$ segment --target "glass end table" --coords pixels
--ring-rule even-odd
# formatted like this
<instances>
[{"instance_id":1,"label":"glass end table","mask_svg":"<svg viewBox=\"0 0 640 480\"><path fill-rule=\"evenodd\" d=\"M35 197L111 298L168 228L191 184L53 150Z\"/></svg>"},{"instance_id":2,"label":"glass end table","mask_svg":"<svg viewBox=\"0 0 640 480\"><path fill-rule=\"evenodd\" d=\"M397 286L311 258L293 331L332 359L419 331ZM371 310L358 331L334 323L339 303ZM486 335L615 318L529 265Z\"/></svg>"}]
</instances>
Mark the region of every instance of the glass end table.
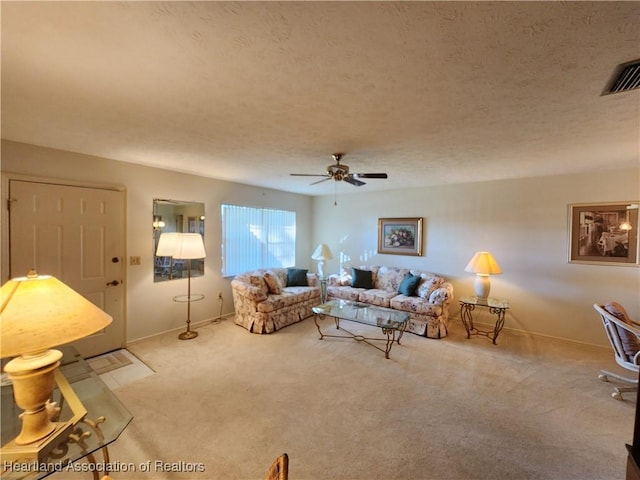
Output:
<instances>
[{"instance_id":1,"label":"glass end table","mask_svg":"<svg viewBox=\"0 0 640 480\"><path fill-rule=\"evenodd\" d=\"M482 298L475 296L467 296L459 299L461 310L461 318L467 334L467 338L471 338L471 335L480 335L488 337L495 345L499 334L504 327L506 311L509 309L509 303L507 300L492 298ZM496 321L493 330L482 330L474 327L473 312L477 307L488 309L489 313L496 316Z\"/></svg>"},{"instance_id":2,"label":"glass end table","mask_svg":"<svg viewBox=\"0 0 640 480\"><path fill-rule=\"evenodd\" d=\"M1 404L1 464L0 475L3 480L18 479L39 479L60 471L66 471L70 465L83 459L92 464L82 471L92 472L100 467L118 466L110 461L107 447L118 438L133 418L120 401L72 346L58 348L63 354L60 366L57 373L59 380L53 393L53 399L61 409L56 422L69 422L70 433L58 436L39 452L21 453L19 449L14 448L12 440L17 436L21 429L19 415L23 412L15 403L12 384L4 379L0 388ZM103 462L97 462L94 455L98 450L102 450ZM62 395L69 385L75 395ZM106 475L110 472L100 471Z\"/></svg>"}]
</instances>

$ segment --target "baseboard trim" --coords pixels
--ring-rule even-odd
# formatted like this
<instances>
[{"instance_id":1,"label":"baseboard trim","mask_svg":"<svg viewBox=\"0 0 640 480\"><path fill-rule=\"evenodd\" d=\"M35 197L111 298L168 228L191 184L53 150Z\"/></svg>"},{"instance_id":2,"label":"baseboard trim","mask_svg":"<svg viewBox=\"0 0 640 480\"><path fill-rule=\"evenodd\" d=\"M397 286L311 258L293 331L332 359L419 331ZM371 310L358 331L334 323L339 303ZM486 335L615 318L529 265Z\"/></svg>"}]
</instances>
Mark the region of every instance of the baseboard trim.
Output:
<instances>
[{"instance_id":1,"label":"baseboard trim","mask_svg":"<svg viewBox=\"0 0 640 480\"><path fill-rule=\"evenodd\" d=\"M142 337L126 342L126 347L163 335L174 332L179 332L185 330L185 325L178 327L160 332L150 335ZM220 316L207 319L197 322L191 322L191 327L194 329L205 326L217 323L235 315L235 312L231 312Z\"/></svg>"}]
</instances>

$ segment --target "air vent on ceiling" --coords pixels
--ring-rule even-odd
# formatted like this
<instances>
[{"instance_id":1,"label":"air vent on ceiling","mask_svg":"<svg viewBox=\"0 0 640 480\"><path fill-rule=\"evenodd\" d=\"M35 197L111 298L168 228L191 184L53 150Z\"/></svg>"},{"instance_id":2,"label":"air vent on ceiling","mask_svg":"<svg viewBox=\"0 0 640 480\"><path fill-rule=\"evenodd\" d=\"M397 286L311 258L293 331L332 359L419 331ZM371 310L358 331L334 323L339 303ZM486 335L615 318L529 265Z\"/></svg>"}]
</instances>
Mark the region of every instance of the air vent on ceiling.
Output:
<instances>
[{"instance_id":1,"label":"air vent on ceiling","mask_svg":"<svg viewBox=\"0 0 640 480\"><path fill-rule=\"evenodd\" d=\"M640 88L640 60L637 60L622 64L617 67L612 78L607 87L602 94L603 95L618 93Z\"/></svg>"}]
</instances>

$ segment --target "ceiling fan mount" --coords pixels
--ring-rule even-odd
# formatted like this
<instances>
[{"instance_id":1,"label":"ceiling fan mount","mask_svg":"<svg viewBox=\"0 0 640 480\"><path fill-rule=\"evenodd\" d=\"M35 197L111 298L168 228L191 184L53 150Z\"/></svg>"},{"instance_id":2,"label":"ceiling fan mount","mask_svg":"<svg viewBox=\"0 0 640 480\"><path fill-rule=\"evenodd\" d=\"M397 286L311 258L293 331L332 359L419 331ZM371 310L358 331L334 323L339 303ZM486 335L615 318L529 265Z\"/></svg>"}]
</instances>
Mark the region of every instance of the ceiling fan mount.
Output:
<instances>
[{"instance_id":1,"label":"ceiling fan mount","mask_svg":"<svg viewBox=\"0 0 640 480\"><path fill-rule=\"evenodd\" d=\"M313 185L333 179L335 181L344 181L355 186L361 186L366 184L359 179L362 178L372 178L385 179L389 176L385 173L350 173L349 166L339 163L344 155L343 153L335 153L331 155L336 164L327 166L327 174L289 174L293 176L303 176L324 177L324 178L310 184Z\"/></svg>"}]
</instances>

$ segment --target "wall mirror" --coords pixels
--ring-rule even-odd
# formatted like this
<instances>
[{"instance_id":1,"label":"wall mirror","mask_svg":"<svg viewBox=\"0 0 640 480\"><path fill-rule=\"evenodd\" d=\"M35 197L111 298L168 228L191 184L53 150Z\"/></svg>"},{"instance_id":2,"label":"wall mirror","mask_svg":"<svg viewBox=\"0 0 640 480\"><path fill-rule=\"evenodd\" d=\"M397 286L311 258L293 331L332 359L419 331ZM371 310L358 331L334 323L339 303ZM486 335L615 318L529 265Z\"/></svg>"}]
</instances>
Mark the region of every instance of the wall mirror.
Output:
<instances>
[{"instance_id":1,"label":"wall mirror","mask_svg":"<svg viewBox=\"0 0 640 480\"><path fill-rule=\"evenodd\" d=\"M165 256L157 256L156 252L161 234L170 232L189 233L199 233L204 237L205 212L203 203L162 199L153 199L153 225L154 282L160 282L188 277L188 261ZM191 277L204 276L204 259L191 259Z\"/></svg>"}]
</instances>

